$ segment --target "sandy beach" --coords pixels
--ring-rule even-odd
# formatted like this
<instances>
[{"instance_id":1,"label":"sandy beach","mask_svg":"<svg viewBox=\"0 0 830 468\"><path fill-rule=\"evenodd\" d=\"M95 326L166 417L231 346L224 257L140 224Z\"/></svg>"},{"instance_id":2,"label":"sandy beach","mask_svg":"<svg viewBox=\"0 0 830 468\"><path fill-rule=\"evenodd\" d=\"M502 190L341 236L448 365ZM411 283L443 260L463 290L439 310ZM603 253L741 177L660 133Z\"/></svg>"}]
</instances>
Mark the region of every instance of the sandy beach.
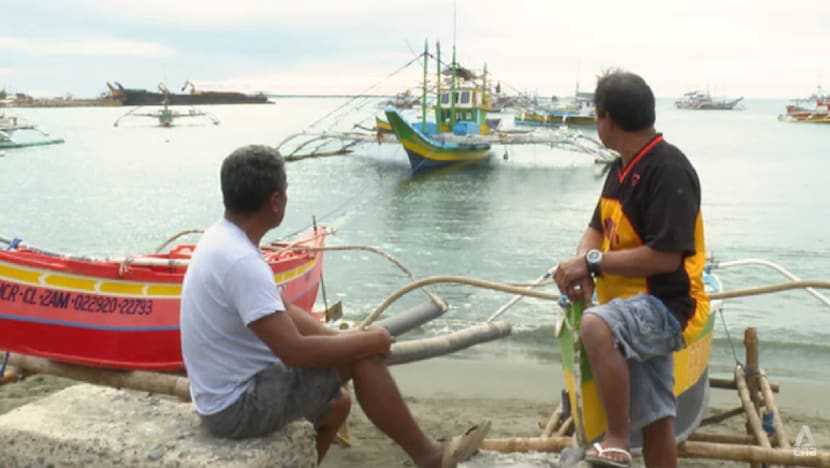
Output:
<instances>
[{"instance_id":1,"label":"sandy beach","mask_svg":"<svg viewBox=\"0 0 830 468\"><path fill-rule=\"evenodd\" d=\"M558 363L545 364L491 360L440 358L422 362L393 367L393 372L415 417L428 433L437 437L451 437L478 421L489 419L492 423L490 437L534 437L540 434L539 424L546 422L559 400L559 391L564 385ZM792 438L805 423L810 427L818 447L830 449L830 406L824 400L830 389L829 382L782 381L774 379L782 388L776 399ZM412 466L406 455L370 424L358 405L354 405L349 419L353 445L348 448L333 446L321 467ZM558 456L554 454L504 455L484 452L463 466L470 468L479 467L551 467ZM740 405L736 392L729 390L713 390L710 405L711 413ZM706 433L744 434L744 417L735 417L722 424L706 427ZM702 460L681 460L682 467L746 466L746 463L730 463Z\"/></svg>"},{"instance_id":2,"label":"sandy beach","mask_svg":"<svg viewBox=\"0 0 830 468\"><path fill-rule=\"evenodd\" d=\"M491 437L535 437L540 433L539 424L546 422L558 402L563 383L558 363L515 362L493 359L438 358L422 362L392 367L393 373L415 417L427 432L436 437L451 437L480 420L492 421ZM352 447L333 446L321 467L381 467L412 466L405 454L370 423L356 403L349 419ZM830 448L830 407L822 401L830 389L830 383L771 379L782 386L777 400L792 438L804 424L809 426L819 448ZM0 414L74 383L70 380L36 374L16 383L0 386ZM463 466L470 467L536 467L555 466L556 454L505 455L485 451ZM729 390L713 390L709 410L713 412L732 408L739 404L736 392ZM724 424L706 427L706 433L744 434L743 417L735 417ZM726 466L745 466L745 463L724 464L718 461L683 460L680 466L703 467Z\"/></svg>"}]
</instances>

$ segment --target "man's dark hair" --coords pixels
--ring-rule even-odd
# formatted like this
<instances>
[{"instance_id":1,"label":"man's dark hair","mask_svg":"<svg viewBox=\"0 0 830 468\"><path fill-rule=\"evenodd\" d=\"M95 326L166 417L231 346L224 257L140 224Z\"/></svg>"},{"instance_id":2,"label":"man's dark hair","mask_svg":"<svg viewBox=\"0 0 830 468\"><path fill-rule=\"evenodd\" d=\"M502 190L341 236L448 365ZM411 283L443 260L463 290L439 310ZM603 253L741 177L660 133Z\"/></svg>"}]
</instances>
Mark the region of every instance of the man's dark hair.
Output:
<instances>
[{"instance_id":1,"label":"man's dark hair","mask_svg":"<svg viewBox=\"0 0 830 468\"><path fill-rule=\"evenodd\" d=\"M222 163L220 176L223 201L226 210L231 213L244 214L258 211L274 193L285 194L286 186L286 177L283 158L276 149L262 145L248 145L240 148L231 153Z\"/></svg>"},{"instance_id":2,"label":"man's dark hair","mask_svg":"<svg viewBox=\"0 0 830 468\"><path fill-rule=\"evenodd\" d=\"M643 79L638 75L620 70L613 70L606 73L598 79L597 85L594 95L594 102L598 116L603 117L606 113L625 131L637 131L651 128L655 121L655 98L651 89Z\"/></svg>"}]
</instances>

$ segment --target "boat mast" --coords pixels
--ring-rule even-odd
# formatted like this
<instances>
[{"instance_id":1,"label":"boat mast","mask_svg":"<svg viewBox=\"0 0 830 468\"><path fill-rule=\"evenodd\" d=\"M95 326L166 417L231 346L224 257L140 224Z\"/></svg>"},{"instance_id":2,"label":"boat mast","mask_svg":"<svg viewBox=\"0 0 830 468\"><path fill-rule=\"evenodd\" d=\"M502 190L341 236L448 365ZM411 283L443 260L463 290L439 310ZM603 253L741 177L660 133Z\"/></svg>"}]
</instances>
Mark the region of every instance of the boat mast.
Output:
<instances>
[{"instance_id":1,"label":"boat mast","mask_svg":"<svg viewBox=\"0 0 830 468\"><path fill-rule=\"evenodd\" d=\"M450 129L452 130L454 127L456 118L455 114L456 82L456 48L453 44L452 65L452 75L450 85Z\"/></svg>"},{"instance_id":2,"label":"boat mast","mask_svg":"<svg viewBox=\"0 0 830 468\"><path fill-rule=\"evenodd\" d=\"M438 127L439 134L442 130L441 128L444 124L444 120L442 115L441 96L441 92L442 88L441 83L442 78L441 75L441 65L440 42L436 42L436 69L437 73L436 90L437 88L436 94L437 98L436 107L436 124Z\"/></svg>"},{"instance_id":3,"label":"boat mast","mask_svg":"<svg viewBox=\"0 0 830 468\"><path fill-rule=\"evenodd\" d=\"M429 57L428 48L428 43L426 38L425 40L424 48L423 67L422 99L421 107L422 105L421 122L421 130L425 135L427 131L426 127L426 123L427 115L426 117L427 107L427 92L428 70L428 61Z\"/></svg>"},{"instance_id":4,"label":"boat mast","mask_svg":"<svg viewBox=\"0 0 830 468\"><path fill-rule=\"evenodd\" d=\"M452 57L452 75L450 85L450 131L452 131L454 127L456 119L455 111L456 93L456 27L457 19L456 1L454 0L453 3L453 34Z\"/></svg>"},{"instance_id":5,"label":"boat mast","mask_svg":"<svg viewBox=\"0 0 830 468\"><path fill-rule=\"evenodd\" d=\"M484 65L482 79L482 107L486 108L487 106L487 65L485 61Z\"/></svg>"}]
</instances>

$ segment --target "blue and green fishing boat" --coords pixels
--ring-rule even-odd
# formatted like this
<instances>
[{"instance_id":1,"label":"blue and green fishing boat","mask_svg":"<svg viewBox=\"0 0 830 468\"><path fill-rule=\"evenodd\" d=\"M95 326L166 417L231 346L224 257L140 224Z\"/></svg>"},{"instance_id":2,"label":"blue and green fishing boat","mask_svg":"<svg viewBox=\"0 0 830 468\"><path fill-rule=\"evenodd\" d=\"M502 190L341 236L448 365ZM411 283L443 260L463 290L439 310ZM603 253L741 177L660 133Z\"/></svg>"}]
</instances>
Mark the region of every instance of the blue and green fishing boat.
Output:
<instances>
[{"instance_id":1,"label":"blue and green fishing boat","mask_svg":"<svg viewBox=\"0 0 830 468\"><path fill-rule=\"evenodd\" d=\"M488 102L486 80L486 64L482 76L478 77L470 71L457 65L454 47L452 63L449 69L442 72L439 46L436 54L437 70L437 82L434 109L434 122L427 122L424 117L419 123L408 123L395 108L385 109L387 120L397 138L407 153L413 172L455 165L464 165L487 160L491 154L491 145L486 138L490 130L487 117ZM424 72L421 116L427 116L427 84L429 51L425 43L424 62ZM449 73L448 88L442 89L443 75Z\"/></svg>"}]
</instances>

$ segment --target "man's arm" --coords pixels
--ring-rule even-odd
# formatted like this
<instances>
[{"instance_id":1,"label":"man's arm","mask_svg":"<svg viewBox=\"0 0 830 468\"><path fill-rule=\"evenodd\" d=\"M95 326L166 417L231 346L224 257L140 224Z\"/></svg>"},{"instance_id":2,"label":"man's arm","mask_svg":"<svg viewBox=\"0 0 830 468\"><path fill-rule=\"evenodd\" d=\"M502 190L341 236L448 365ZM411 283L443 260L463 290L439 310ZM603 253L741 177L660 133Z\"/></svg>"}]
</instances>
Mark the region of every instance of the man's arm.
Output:
<instances>
[{"instance_id":1,"label":"man's arm","mask_svg":"<svg viewBox=\"0 0 830 468\"><path fill-rule=\"evenodd\" d=\"M576 255L567 260L560 262L554 274L553 278L560 291L568 296L572 300L585 300L587 304L591 304L594 287L593 281L589 275L584 257L588 250L601 248L603 236L601 232L594 227L597 222L598 212L595 212L594 218L583 234L578 246Z\"/></svg>"},{"instance_id":2,"label":"man's arm","mask_svg":"<svg viewBox=\"0 0 830 468\"><path fill-rule=\"evenodd\" d=\"M277 356L287 365L291 367L324 368L335 367L373 356L388 354L393 340L386 329L379 327L370 327L367 331L345 334L316 334L304 336L298 328L309 330L315 328L308 321L299 316L299 326L295 324L294 317L297 313L277 311L250 323L249 327L269 348Z\"/></svg>"},{"instance_id":3,"label":"man's arm","mask_svg":"<svg viewBox=\"0 0 830 468\"><path fill-rule=\"evenodd\" d=\"M620 251L604 252L600 266L600 270L604 273L625 276L647 276L673 272L680 266L683 258L683 253L679 251L670 251L656 250L648 246L641 246L636 248ZM600 248L602 240L602 234L594 228L589 226L583 235L577 251L577 255L560 263L554 275L554 279L561 292L566 293L573 301L582 298L589 302L593 289L593 282L590 280L584 253L593 248ZM578 291L573 288L577 285L582 288Z\"/></svg>"},{"instance_id":4,"label":"man's arm","mask_svg":"<svg viewBox=\"0 0 830 468\"><path fill-rule=\"evenodd\" d=\"M298 331L302 336L319 335L330 335L332 336L340 334L335 330L331 329L309 314L299 307L292 304L285 304L288 312Z\"/></svg>"},{"instance_id":5,"label":"man's arm","mask_svg":"<svg viewBox=\"0 0 830 468\"><path fill-rule=\"evenodd\" d=\"M588 226L583 234L577 249L576 256L584 256L590 249L599 249L601 246L603 237L601 232L591 226Z\"/></svg>"},{"instance_id":6,"label":"man's arm","mask_svg":"<svg viewBox=\"0 0 830 468\"><path fill-rule=\"evenodd\" d=\"M660 274L671 273L679 268L683 259L683 253L679 251L670 251L656 250L648 246L642 246L631 249L604 253L600 266L600 270L605 273L623 276L649 276Z\"/></svg>"}]
</instances>

